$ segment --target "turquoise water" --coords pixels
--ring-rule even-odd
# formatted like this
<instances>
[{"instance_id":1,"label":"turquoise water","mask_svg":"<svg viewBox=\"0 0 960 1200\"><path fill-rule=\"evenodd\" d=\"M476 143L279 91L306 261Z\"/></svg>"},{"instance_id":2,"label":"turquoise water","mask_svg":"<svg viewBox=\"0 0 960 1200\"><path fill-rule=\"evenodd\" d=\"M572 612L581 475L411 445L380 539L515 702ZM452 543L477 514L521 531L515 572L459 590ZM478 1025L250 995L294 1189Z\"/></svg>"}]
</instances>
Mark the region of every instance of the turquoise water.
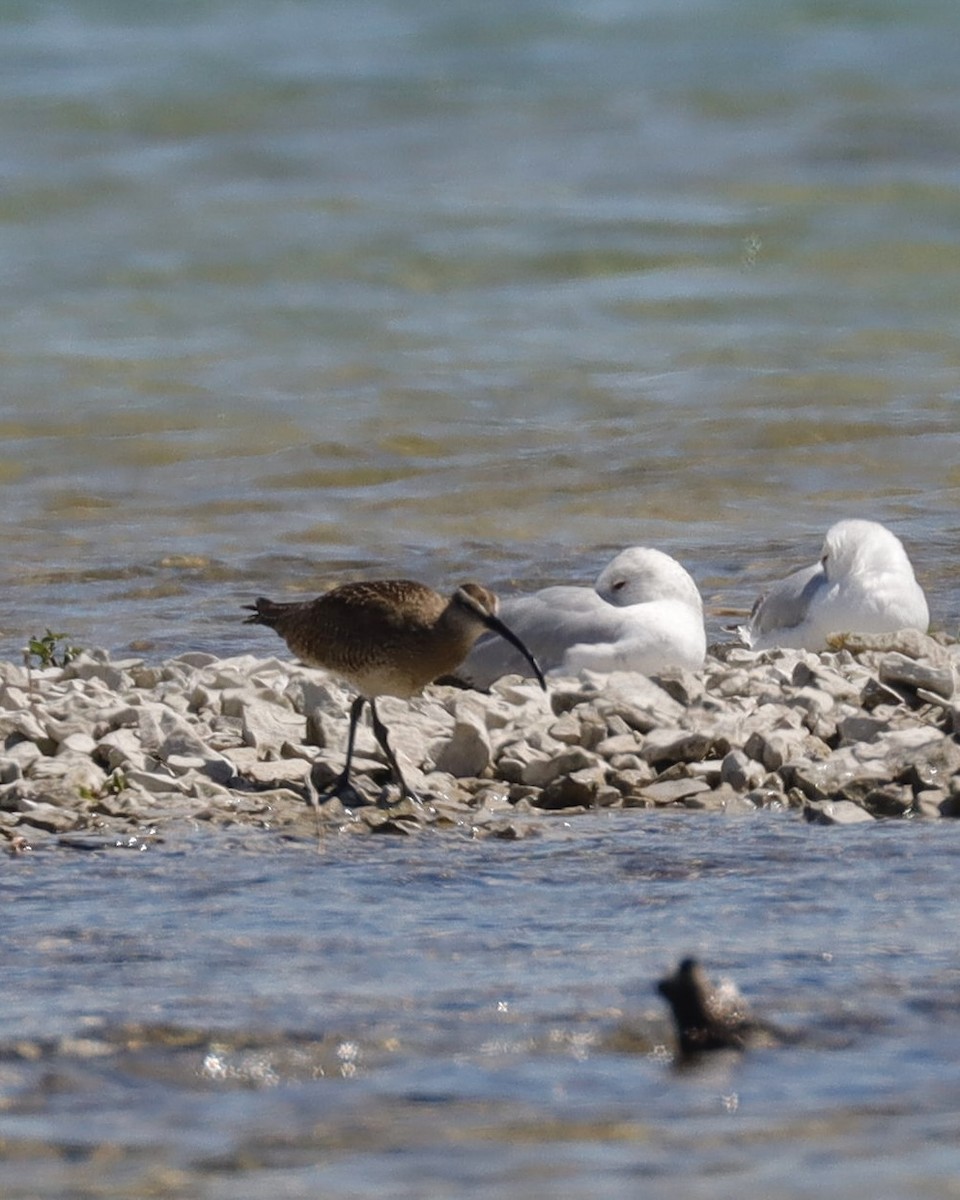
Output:
<instances>
[{"instance_id":1,"label":"turquoise water","mask_svg":"<svg viewBox=\"0 0 960 1200\"><path fill-rule=\"evenodd\" d=\"M6 654L47 625L112 649L237 648L236 605L258 591L319 587L354 575L414 575L445 587L471 574L504 589L590 578L622 545L651 542L682 557L715 607L746 605L767 581L816 556L824 530L842 515L877 517L906 538L942 627L957 628L958 181L960 102L953 47L960 20L953 1L823 5L778 0L587 3L204 3L76 3L3 5L0 36L0 351L4 381L0 422L5 577L0 626Z\"/></svg>"},{"instance_id":2,"label":"turquoise water","mask_svg":"<svg viewBox=\"0 0 960 1200\"><path fill-rule=\"evenodd\" d=\"M0 492L3 536L0 653L9 656L49 625L78 643L159 654L248 648L238 609L254 595L372 575L411 575L445 587L472 576L504 589L590 579L621 545L654 543L683 559L713 610L748 605L761 585L816 556L824 529L843 515L879 518L905 538L940 628L957 631L960 93L955 0L493 2L62 2L0 5ZM141 852L39 850L4 865L0 1026L0 1189L5 1197L511 1197L955 1197L958 1030L954 823L825 830L777 813L740 821L634 812L551 820L529 841L474 843L452 836L310 845L224 831ZM806 1034L799 1043L689 1074L672 1071L656 979L689 953L734 979L764 1014Z\"/></svg>"}]
</instances>

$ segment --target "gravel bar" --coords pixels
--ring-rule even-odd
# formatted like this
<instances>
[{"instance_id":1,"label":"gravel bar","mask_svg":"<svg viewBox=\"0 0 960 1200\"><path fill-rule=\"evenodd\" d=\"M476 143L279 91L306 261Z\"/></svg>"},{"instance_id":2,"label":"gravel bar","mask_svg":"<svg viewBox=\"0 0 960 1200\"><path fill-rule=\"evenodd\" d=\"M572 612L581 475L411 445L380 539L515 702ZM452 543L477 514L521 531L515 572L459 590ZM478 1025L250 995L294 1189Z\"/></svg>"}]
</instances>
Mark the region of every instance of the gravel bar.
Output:
<instances>
[{"instance_id":1,"label":"gravel bar","mask_svg":"<svg viewBox=\"0 0 960 1200\"><path fill-rule=\"evenodd\" d=\"M655 677L622 673L549 679L549 692L516 677L500 680L489 694L435 685L411 702L382 697L377 705L417 800L400 801L368 727L360 728L354 776L367 802L346 810L336 798L311 809L306 780L333 781L343 764L350 694L334 677L283 659L187 653L158 665L87 651L63 667L35 669L16 663L0 663L0 834L12 854L51 843L81 849L122 846L140 849L184 831L240 826L311 838L318 826L329 834L410 833L443 828L471 836L527 837L553 818L603 808L681 808L738 814L762 809L795 810L814 823L843 824L889 819L936 819L960 815L960 703L957 686L960 644L908 631L886 636L839 636L829 653L713 646L701 672L671 671Z\"/></svg>"}]
</instances>

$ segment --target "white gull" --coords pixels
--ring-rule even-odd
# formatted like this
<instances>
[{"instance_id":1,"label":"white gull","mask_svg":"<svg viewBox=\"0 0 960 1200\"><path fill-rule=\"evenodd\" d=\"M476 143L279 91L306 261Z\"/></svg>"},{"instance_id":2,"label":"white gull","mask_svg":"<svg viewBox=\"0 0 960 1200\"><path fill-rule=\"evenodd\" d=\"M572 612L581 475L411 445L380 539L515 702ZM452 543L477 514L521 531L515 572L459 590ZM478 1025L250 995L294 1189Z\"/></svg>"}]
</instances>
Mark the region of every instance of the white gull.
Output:
<instances>
[{"instance_id":1,"label":"white gull","mask_svg":"<svg viewBox=\"0 0 960 1200\"><path fill-rule=\"evenodd\" d=\"M630 547L619 553L597 578L594 588L579 586L553 586L531 594L501 598L498 614L529 648L544 671L572 675L585 668L602 673L633 671L650 674L672 667L701 668L707 649L701 596L691 576L674 558L654 548ZM503 675L528 673L527 663L509 647L498 646L498 639L482 637L456 672L457 680L483 690Z\"/></svg>"},{"instance_id":2,"label":"white gull","mask_svg":"<svg viewBox=\"0 0 960 1200\"><path fill-rule=\"evenodd\" d=\"M781 580L755 602L748 624L737 629L744 643L754 650L776 647L802 648L816 651L827 649L827 635L846 632L881 634L907 628L926 632L930 620L927 603L901 541L879 522L848 518L833 525L826 534L819 562L799 570Z\"/></svg>"}]
</instances>

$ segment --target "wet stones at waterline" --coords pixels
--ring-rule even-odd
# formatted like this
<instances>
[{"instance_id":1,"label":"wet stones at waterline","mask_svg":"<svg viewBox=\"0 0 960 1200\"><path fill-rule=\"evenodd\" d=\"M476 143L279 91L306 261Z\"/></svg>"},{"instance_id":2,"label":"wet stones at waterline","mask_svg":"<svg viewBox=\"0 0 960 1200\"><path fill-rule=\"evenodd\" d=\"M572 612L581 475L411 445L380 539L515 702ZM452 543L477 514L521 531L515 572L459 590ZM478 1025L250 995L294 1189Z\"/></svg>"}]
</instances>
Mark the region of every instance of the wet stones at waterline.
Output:
<instances>
[{"instance_id":1,"label":"wet stones at waterline","mask_svg":"<svg viewBox=\"0 0 960 1200\"><path fill-rule=\"evenodd\" d=\"M684 809L745 815L765 807L822 823L960 815L960 695L954 690L960 647L917 634L850 638L834 651L717 649L699 672L671 671L652 678L627 673L556 679L546 697L536 683L508 677L497 682L489 695L432 685L408 700L382 696L377 707L391 731L405 778L424 804L346 809L337 797L323 805L323 818L332 830L407 833L428 827L474 836L525 836L553 817L606 808ZM310 838L314 821L304 802L308 774L334 781L344 764L352 695L333 675L284 659L188 653L157 665L98 653L82 655L68 665L29 672L20 664L0 663L0 836L38 846L66 836L121 842L231 825ZM375 799L390 778L390 767L367 726L356 731L353 784Z\"/></svg>"}]
</instances>

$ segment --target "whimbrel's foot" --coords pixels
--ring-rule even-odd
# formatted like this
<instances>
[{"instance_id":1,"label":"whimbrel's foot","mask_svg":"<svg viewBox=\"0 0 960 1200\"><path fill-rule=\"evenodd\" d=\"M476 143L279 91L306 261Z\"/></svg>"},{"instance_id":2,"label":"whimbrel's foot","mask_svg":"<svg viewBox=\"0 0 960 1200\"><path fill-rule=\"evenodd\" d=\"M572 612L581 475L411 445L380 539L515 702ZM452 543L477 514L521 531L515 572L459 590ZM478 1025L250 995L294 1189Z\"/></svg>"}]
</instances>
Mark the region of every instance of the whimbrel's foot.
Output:
<instances>
[{"instance_id":1,"label":"whimbrel's foot","mask_svg":"<svg viewBox=\"0 0 960 1200\"><path fill-rule=\"evenodd\" d=\"M377 801L378 807L386 809L394 809L405 804L416 806L424 806L427 802L422 797L411 789L397 786L394 782L382 788Z\"/></svg>"},{"instance_id":2,"label":"whimbrel's foot","mask_svg":"<svg viewBox=\"0 0 960 1200\"><path fill-rule=\"evenodd\" d=\"M324 764L315 764L307 775L306 792L306 800L317 813L321 806L334 798L339 799L345 809L351 809L374 803L353 785L348 774L343 771L330 783Z\"/></svg>"},{"instance_id":3,"label":"whimbrel's foot","mask_svg":"<svg viewBox=\"0 0 960 1200\"><path fill-rule=\"evenodd\" d=\"M430 796L417 793L410 788L393 783L382 789L377 801L377 806L394 817L411 816L422 822L431 820L436 817L437 813Z\"/></svg>"}]
</instances>

